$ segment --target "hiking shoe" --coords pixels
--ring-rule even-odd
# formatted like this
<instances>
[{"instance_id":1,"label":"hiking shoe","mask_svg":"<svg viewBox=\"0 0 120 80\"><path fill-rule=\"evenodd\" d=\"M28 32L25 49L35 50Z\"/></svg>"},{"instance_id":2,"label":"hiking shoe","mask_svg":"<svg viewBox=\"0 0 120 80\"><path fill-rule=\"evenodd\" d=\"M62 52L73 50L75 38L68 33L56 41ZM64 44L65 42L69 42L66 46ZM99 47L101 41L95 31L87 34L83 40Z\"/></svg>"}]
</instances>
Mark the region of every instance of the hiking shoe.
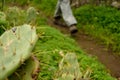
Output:
<instances>
[{"instance_id":1,"label":"hiking shoe","mask_svg":"<svg viewBox=\"0 0 120 80\"><path fill-rule=\"evenodd\" d=\"M56 16L58 17L54 17L54 22L53 20L54 24L58 25L62 23L60 22L61 16Z\"/></svg>"},{"instance_id":2,"label":"hiking shoe","mask_svg":"<svg viewBox=\"0 0 120 80\"><path fill-rule=\"evenodd\" d=\"M72 27L71 25L69 29L71 34L77 33L78 31L78 30L75 25L72 25Z\"/></svg>"}]
</instances>

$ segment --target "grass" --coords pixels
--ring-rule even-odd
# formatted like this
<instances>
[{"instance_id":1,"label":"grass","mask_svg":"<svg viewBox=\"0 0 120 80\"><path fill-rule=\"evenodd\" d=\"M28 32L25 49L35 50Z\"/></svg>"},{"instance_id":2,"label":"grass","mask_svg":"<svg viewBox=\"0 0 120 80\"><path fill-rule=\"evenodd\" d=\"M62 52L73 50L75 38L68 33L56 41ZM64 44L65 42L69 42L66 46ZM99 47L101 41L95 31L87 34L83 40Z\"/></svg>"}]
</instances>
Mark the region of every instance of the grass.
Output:
<instances>
[{"instance_id":1,"label":"grass","mask_svg":"<svg viewBox=\"0 0 120 80\"><path fill-rule=\"evenodd\" d=\"M82 28L85 32L87 34L91 35L96 38L100 40L102 44L104 44L108 50L110 47L118 56L120 53L120 47L119 43L120 43L119 37L120 33L119 34L120 30L119 26L120 24L120 11L117 10L117 9L107 6L96 6L88 5L84 5L76 9L74 7L73 12L78 22L78 28L82 30ZM39 0L35 0L35 1L30 3L33 3L31 4L35 6L47 16L53 16L54 14L55 9L57 1L52 0L48 1L49 0L43 0L39 1L40 5L35 3Z\"/></svg>"},{"instance_id":2,"label":"grass","mask_svg":"<svg viewBox=\"0 0 120 80\"><path fill-rule=\"evenodd\" d=\"M85 54L77 45L74 40L62 34L58 31L56 29L52 28L49 26L45 25L46 23L46 19L42 16L38 15L40 16L37 19L37 32L40 37L35 47L33 52L34 52L40 61L40 72L38 78L38 80L53 80L58 69L58 65L60 61L62 58L59 54L60 51L63 51L65 53L69 52L73 52L76 53L77 57L80 67L81 71L83 72L87 70L89 67L92 71L92 74L89 76L93 79L91 80L116 80L115 78L111 77L111 76L105 68L100 62L98 62L96 57L93 57ZM39 13L41 10L46 16L50 16L54 14L54 12L55 6L57 1L53 0L31 0L30 5L34 6L38 9ZM22 2L19 3L22 5ZM75 12L76 16L78 15ZM82 23L78 24L81 25L81 24Z\"/></svg>"},{"instance_id":3,"label":"grass","mask_svg":"<svg viewBox=\"0 0 120 80\"><path fill-rule=\"evenodd\" d=\"M41 70L39 74L38 80L53 80L58 69L58 65L60 61L62 58L59 54L60 51L63 51L65 53L69 52L73 52L76 53L77 57L80 67L81 71L83 72L89 68L92 70L91 79L96 80L115 80L115 78L111 77L109 73L107 72L105 68L102 64L98 62L96 57L89 56L84 53L77 45L74 40L70 38L65 36L55 29L48 26L40 26L42 27L38 27L37 32L41 34L42 34L37 43L34 50L36 53L36 54L40 61L40 70Z\"/></svg>"},{"instance_id":4,"label":"grass","mask_svg":"<svg viewBox=\"0 0 120 80\"><path fill-rule=\"evenodd\" d=\"M106 6L96 6L86 5L84 6L83 6L75 10L75 12L74 12L76 17L78 21L78 27L86 31L84 32L86 33L93 36L94 37L102 41L102 43L106 45L107 48L111 48L114 51L118 53L119 56L120 48L119 42L120 28L119 29L120 22L119 24L120 20L120 11L117 10L117 9ZM83 26L85 27L82 27Z\"/></svg>"}]
</instances>

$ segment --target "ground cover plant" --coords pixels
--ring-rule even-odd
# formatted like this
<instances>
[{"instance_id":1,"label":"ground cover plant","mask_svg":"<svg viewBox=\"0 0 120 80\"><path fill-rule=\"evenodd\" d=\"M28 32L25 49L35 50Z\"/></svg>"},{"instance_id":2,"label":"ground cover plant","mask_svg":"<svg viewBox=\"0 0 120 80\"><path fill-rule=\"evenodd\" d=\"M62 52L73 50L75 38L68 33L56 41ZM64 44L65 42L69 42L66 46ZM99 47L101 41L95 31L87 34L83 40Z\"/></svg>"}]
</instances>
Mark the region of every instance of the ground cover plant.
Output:
<instances>
[{"instance_id":1,"label":"ground cover plant","mask_svg":"<svg viewBox=\"0 0 120 80\"><path fill-rule=\"evenodd\" d=\"M86 55L77 45L74 40L65 35L64 35L57 30L48 26L45 21L47 20L43 18L43 17L39 15L39 19L37 16L37 28L36 26L38 37L39 35L39 39L36 44L33 52L39 60L40 62L40 66L39 64L40 71L38 75L38 79L36 80L53 80L57 79L59 80L58 75L59 75L58 70L59 72L59 65L60 61L64 58L59 54L63 53L64 55L68 53L75 53L75 54L77 57L78 65L76 66L79 66L81 73L83 73L82 77L85 77L85 73L89 72L88 73L88 75L91 80L116 80L115 78L111 77L111 75L107 72L110 70L106 70L106 69L102 64L97 61L97 58L89 55ZM29 5L33 5L37 8L41 10L47 15L45 16L51 16L54 12L54 10L55 6L52 6L56 4L56 1L54 0L35 0L33 1L31 0L31 2L26 2L29 3L31 4ZM32 23L32 25L36 25L36 23ZM21 69L17 71L20 72L22 72ZM21 4L25 3L23 2L25 1L20 1L24 3L19 3ZM15 0L16 2L18 1L16 0ZM41 2L40 3L40 4L37 3ZM11 24L14 25L14 23ZM15 74L11 75L14 76L14 75ZM29 77L28 80L30 80ZM47 25L43 25L44 24L45 24ZM17 25L16 23L15 25ZM23 72L24 74L24 71Z\"/></svg>"},{"instance_id":2,"label":"ground cover plant","mask_svg":"<svg viewBox=\"0 0 120 80\"><path fill-rule=\"evenodd\" d=\"M119 43L120 39L119 41L120 32L119 34L120 30L119 26L120 18L120 11L117 9L110 6L101 5L97 6L89 5L85 5L81 6L77 8L74 8L73 6L73 11L76 18L78 22L78 25L79 29L83 29L87 35L88 34L91 35L96 38L100 40L101 40L102 44L105 44L106 45L106 49L110 48L117 53L118 56L120 51L120 47ZM53 18L55 8L56 6L56 1L52 0L48 2L48 0L42 0L38 2L42 5L40 5L35 3L35 1L31 4L35 6L35 4L40 11L41 9L43 13L47 15L46 16L50 17L51 15ZM46 4L47 4L47 6L43 5ZM37 0L36 1L37 3Z\"/></svg>"},{"instance_id":3,"label":"ground cover plant","mask_svg":"<svg viewBox=\"0 0 120 80\"><path fill-rule=\"evenodd\" d=\"M38 42L37 43L34 50L37 53L35 53L38 58L39 58L40 62L40 68L41 70L38 77L38 80L50 80L55 79L57 74L59 73L57 72L59 67L58 66L58 65L62 58L59 53L63 52L65 54L69 52L71 52L76 53L78 62L80 67L81 72L84 73L90 69L92 71L90 77L91 79L96 80L115 80L114 78L110 77L110 75L105 71L105 67L99 63L95 57L89 56L84 53L78 46L77 48L77 45L74 40L68 37L67 37L59 32L60 31L55 30L55 29L48 26L41 26L41 28L38 27L37 32L41 34L42 34L43 37L39 38Z\"/></svg>"},{"instance_id":4,"label":"ground cover plant","mask_svg":"<svg viewBox=\"0 0 120 80\"><path fill-rule=\"evenodd\" d=\"M8 23L7 24L6 17L6 16L4 12L0 12L0 35L5 31L4 28L5 27L6 27Z\"/></svg>"},{"instance_id":5,"label":"ground cover plant","mask_svg":"<svg viewBox=\"0 0 120 80\"><path fill-rule=\"evenodd\" d=\"M26 11L22 10L15 6L16 7L8 7L10 8L5 11L7 12L1 12L0 18L1 23L6 22L7 24L8 25L4 25L5 23L0 25L1 33L2 34L0 38L0 48L1 52L0 54L2 58L1 57L0 64L0 80L8 79L11 80L16 80L16 78L20 80L26 80L26 79L30 80L35 80L37 78L38 68L39 63L32 53L31 52L34 47L35 44L37 40L36 29L34 25L35 23L36 15L36 11L33 7L29 7ZM8 78L12 73L16 73L18 72L15 72L17 68L18 68L22 65L23 66L21 70L17 76L14 74L13 75L12 77ZM25 64L24 63L26 59L27 61L24 66L21 64ZM27 74L23 76L26 72ZM32 55L32 58L28 58L31 57ZM29 20L28 18L29 16Z\"/></svg>"},{"instance_id":6,"label":"ground cover plant","mask_svg":"<svg viewBox=\"0 0 120 80\"><path fill-rule=\"evenodd\" d=\"M21 25L23 26L15 27L13 28L4 32L0 37L0 58L1 56L0 61L0 80L4 80L13 73L14 73L17 68L24 63L24 61L28 59L32 54L31 52L34 47L35 44L37 40L36 30L35 27L33 29L32 26L28 25Z\"/></svg>"},{"instance_id":7,"label":"ground cover plant","mask_svg":"<svg viewBox=\"0 0 120 80\"><path fill-rule=\"evenodd\" d=\"M78 22L78 27L85 30L87 34L89 34L102 40L105 45L106 43L106 47L111 48L112 48L112 50L117 52L119 55L120 45L119 43L120 39L119 41L120 31L120 26L119 28L120 22L120 11L115 8L103 6L98 6L84 5L86 6L81 6L81 7L75 10L75 15L79 23Z\"/></svg>"}]
</instances>

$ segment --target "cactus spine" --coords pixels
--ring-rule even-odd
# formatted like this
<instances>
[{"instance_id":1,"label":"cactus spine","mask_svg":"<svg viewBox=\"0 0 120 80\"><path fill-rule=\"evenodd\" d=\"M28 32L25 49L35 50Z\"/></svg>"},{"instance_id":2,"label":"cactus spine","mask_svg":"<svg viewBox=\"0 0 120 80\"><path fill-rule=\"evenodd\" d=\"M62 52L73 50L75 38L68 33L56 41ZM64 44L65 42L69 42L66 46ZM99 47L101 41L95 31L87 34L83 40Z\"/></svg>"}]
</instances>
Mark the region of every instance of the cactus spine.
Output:
<instances>
[{"instance_id":1,"label":"cactus spine","mask_svg":"<svg viewBox=\"0 0 120 80\"><path fill-rule=\"evenodd\" d=\"M1 42L0 49L0 80L4 80L6 78L11 74L22 64L23 64L23 62L31 56L31 52L37 40L36 30L35 27L30 28L32 27L29 25L23 25L21 26L15 27L10 30L6 31L0 38L0 44ZM30 42L32 42L32 46L31 44Z\"/></svg>"}]
</instances>

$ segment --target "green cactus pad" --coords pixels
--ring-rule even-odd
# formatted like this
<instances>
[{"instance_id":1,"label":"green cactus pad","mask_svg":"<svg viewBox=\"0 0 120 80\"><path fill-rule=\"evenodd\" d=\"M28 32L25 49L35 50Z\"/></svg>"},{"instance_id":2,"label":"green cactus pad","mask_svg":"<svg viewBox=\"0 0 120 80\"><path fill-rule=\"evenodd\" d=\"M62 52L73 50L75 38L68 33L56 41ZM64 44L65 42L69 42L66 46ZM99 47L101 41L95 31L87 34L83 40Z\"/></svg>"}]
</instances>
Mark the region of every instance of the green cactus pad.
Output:
<instances>
[{"instance_id":1,"label":"green cactus pad","mask_svg":"<svg viewBox=\"0 0 120 80\"><path fill-rule=\"evenodd\" d=\"M36 30L35 27L31 27L30 25L24 25L16 27L15 27L10 30L6 31L0 38L0 80L3 80L13 73L22 63L23 65L23 62L31 56L31 52L37 40Z\"/></svg>"},{"instance_id":2,"label":"green cactus pad","mask_svg":"<svg viewBox=\"0 0 120 80\"><path fill-rule=\"evenodd\" d=\"M82 78L82 74L80 70L76 55L73 53L67 53L67 54L63 56L63 58L60 63L59 66L59 70L57 74L57 76L58 74L57 79L54 80L80 80Z\"/></svg>"},{"instance_id":3,"label":"green cactus pad","mask_svg":"<svg viewBox=\"0 0 120 80\"><path fill-rule=\"evenodd\" d=\"M16 69L18 70L7 79L11 80L36 80L38 75L39 69L39 63L38 59L34 56L32 55L26 62L25 60L25 64L24 64L18 69Z\"/></svg>"},{"instance_id":4,"label":"green cactus pad","mask_svg":"<svg viewBox=\"0 0 120 80\"><path fill-rule=\"evenodd\" d=\"M7 17L6 17L9 22L9 23L11 26L15 26L19 24L20 20L19 17L20 19L21 11L18 7L14 6L15 7L9 7L6 13Z\"/></svg>"},{"instance_id":5,"label":"green cactus pad","mask_svg":"<svg viewBox=\"0 0 120 80\"><path fill-rule=\"evenodd\" d=\"M0 21L6 21L6 16L4 12L0 12Z\"/></svg>"},{"instance_id":6,"label":"green cactus pad","mask_svg":"<svg viewBox=\"0 0 120 80\"><path fill-rule=\"evenodd\" d=\"M29 7L27 10L26 16L27 15L26 19L26 23L29 24L34 24L36 20L37 14L37 10L33 7Z\"/></svg>"}]
</instances>

